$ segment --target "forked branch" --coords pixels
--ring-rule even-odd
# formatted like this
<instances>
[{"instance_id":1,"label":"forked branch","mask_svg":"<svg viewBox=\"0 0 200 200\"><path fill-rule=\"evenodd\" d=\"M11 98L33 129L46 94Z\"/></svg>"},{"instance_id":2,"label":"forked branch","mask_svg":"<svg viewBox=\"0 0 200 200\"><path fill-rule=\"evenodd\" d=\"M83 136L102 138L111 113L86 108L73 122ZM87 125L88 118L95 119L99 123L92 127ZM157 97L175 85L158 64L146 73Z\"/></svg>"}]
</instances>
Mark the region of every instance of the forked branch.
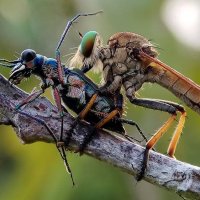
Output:
<instances>
[{"instance_id":1,"label":"forked branch","mask_svg":"<svg viewBox=\"0 0 200 200\"><path fill-rule=\"evenodd\" d=\"M178 193L182 196L192 199L200 199L200 168L192 165L175 160L161 154L151 151L150 154L148 166L144 179L149 182L173 191ZM96 135L85 150L84 153L93 157L111 164L136 177L140 171L143 157L144 148L136 144L130 142L120 137L115 136L102 130L99 130ZM41 141L53 143L54 141L44 126L34 119L20 113L15 110L15 106L28 95L18 88L10 85L4 77L0 76L0 124L12 125L15 130L18 137L25 143L31 143ZM23 108L23 111L46 122L55 134L56 137L59 138L60 119L56 107L51 104L46 98L39 98ZM69 145L69 149L73 151L77 150L84 137L88 134L90 130L89 126L83 123L79 123L74 131L72 135L72 139ZM67 134L74 119L70 114L66 113L64 120L64 139L67 138Z\"/></svg>"}]
</instances>

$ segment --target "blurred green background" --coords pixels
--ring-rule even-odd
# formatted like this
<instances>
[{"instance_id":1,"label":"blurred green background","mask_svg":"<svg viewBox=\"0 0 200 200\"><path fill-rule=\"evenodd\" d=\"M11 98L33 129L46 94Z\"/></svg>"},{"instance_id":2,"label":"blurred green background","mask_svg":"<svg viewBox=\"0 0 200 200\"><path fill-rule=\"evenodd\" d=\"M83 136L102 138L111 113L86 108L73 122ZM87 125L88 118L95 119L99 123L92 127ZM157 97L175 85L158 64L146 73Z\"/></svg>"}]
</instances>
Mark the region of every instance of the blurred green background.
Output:
<instances>
[{"instance_id":1,"label":"blurred green background","mask_svg":"<svg viewBox=\"0 0 200 200\"><path fill-rule=\"evenodd\" d=\"M92 17L81 18L78 23L74 25L62 48L62 59L65 63L75 50L73 48L78 46L80 42L78 31L84 33L90 30L98 31L106 43L107 39L115 32L128 31L139 33L150 39L160 47L160 59L196 82L200 84L200 63L198 37L194 43L192 32L199 31L190 26L192 22L184 20L184 31L170 32L170 24L178 22L178 18L170 19L166 18L167 4L173 1L145 0L109 0L42 0L0 0L0 57L10 59L18 57L20 52L27 48L31 48L48 57L54 57L56 45L67 21L79 12L91 12L103 10L103 14ZM11 127L0 126L0 200L36 200L50 200L57 199L62 200L66 199L75 200L80 199L95 200L102 199L106 200L135 199L140 200L181 199L178 195L145 182L136 183L134 178L109 165L86 156L80 157L69 152L69 159L74 175L77 186L73 188L69 177L66 173L54 145L39 143L28 145L22 145ZM198 154L200 142L199 116L187 107L188 116L183 133L176 154L176 158L200 167L200 161ZM148 139L165 121L170 115L158 111L154 111L134 106L128 103L127 118L135 120L146 134ZM165 89L156 85L146 84L143 89L139 91L140 97L160 98L181 103L178 99ZM173 126L156 146L159 152L165 153L174 128ZM39 84L39 80L33 77L19 86L29 92ZM138 133L134 128L126 127L129 134L133 136ZM0 73L8 77L10 70L2 67ZM89 76L98 82L100 78L90 72ZM182 7L184 0L173 0ZM46 96L51 99L51 92L47 91ZM192 16L184 11L183 16L189 15L188 19ZM195 19L199 23L200 21L198 14ZM198 10L194 11L198 13L199 7L195 6ZM186 37L182 37L182 33L186 34ZM177 16L182 13L177 12ZM194 0L190 2L198 2Z\"/></svg>"}]
</instances>

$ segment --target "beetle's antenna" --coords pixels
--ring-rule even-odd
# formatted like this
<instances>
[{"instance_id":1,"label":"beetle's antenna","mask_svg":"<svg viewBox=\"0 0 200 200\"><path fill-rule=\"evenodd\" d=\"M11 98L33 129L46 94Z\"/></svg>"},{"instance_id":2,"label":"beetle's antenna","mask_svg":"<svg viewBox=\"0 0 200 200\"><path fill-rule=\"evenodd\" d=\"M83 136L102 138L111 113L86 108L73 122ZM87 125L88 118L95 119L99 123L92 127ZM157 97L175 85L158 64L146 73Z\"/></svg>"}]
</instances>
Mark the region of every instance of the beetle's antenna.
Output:
<instances>
[{"instance_id":1,"label":"beetle's antenna","mask_svg":"<svg viewBox=\"0 0 200 200\"><path fill-rule=\"evenodd\" d=\"M22 61L18 59L16 60L11 61L4 59L0 59L0 62L9 63L13 64L17 64L18 63Z\"/></svg>"},{"instance_id":2,"label":"beetle's antenna","mask_svg":"<svg viewBox=\"0 0 200 200\"><path fill-rule=\"evenodd\" d=\"M12 64L0 63L0 65L5 67L12 68L16 65L14 64Z\"/></svg>"},{"instance_id":3,"label":"beetle's antenna","mask_svg":"<svg viewBox=\"0 0 200 200\"><path fill-rule=\"evenodd\" d=\"M18 63L19 63L22 61L19 59L11 61L4 59L0 59L0 65L5 67L12 68Z\"/></svg>"}]
</instances>

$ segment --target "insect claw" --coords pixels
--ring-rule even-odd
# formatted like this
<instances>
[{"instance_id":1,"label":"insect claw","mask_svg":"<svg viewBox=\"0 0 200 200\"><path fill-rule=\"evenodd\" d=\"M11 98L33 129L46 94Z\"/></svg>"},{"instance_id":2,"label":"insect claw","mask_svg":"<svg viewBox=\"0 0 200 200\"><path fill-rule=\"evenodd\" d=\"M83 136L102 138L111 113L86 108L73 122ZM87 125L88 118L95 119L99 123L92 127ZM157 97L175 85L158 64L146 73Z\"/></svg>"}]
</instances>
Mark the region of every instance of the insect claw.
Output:
<instances>
[{"instance_id":1,"label":"insect claw","mask_svg":"<svg viewBox=\"0 0 200 200\"><path fill-rule=\"evenodd\" d=\"M34 87L31 92L32 95L34 92L36 92L37 89L38 88Z\"/></svg>"},{"instance_id":2,"label":"insect claw","mask_svg":"<svg viewBox=\"0 0 200 200\"><path fill-rule=\"evenodd\" d=\"M21 107L20 104L19 104L15 106L15 110L18 111L20 108Z\"/></svg>"},{"instance_id":3,"label":"insect claw","mask_svg":"<svg viewBox=\"0 0 200 200\"><path fill-rule=\"evenodd\" d=\"M147 164L149 156L149 149L145 148L145 150L143 154L143 159L142 163L141 170L137 176L136 179L137 181L141 181L144 176L147 166Z\"/></svg>"},{"instance_id":4,"label":"insect claw","mask_svg":"<svg viewBox=\"0 0 200 200\"><path fill-rule=\"evenodd\" d=\"M62 141L58 141L56 145L58 148L66 146L64 145L66 144Z\"/></svg>"}]
</instances>

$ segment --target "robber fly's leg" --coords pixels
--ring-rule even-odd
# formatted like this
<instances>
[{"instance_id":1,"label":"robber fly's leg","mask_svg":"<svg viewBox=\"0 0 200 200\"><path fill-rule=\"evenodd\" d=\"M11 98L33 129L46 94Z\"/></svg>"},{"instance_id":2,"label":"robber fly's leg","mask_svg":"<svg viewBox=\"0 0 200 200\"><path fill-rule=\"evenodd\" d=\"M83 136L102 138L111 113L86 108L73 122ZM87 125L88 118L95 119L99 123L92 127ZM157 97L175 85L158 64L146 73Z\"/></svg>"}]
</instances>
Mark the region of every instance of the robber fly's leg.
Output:
<instances>
[{"instance_id":1,"label":"robber fly's leg","mask_svg":"<svg viewBox=\"0 0 200 200\"><path fill-rule=\"evenodd\" d=\"M86 116L88 112L89 112L93 105L98 95L96 92L91 98L89 102L88 102L86 106L79 114L73 123L69 131L69 133L71 133L81 119L82 121ZM80 156L82 154L85 147L85 145L86 146L84 141L83 141L83 145L81 143L81 145L78 151L80 152ZM94 129L93 127L91 131L88 131L93 133L94 131L95 133ZM65 145L67 145L67 144L69 141L70 140L66 141ZM87 140L89 139L86 139L90 136L85 136L88 137L83 140ZM83 146L84 146L83 148L82 146Z\"/></svg>"},{"instance_id":2,"label":"robber fly's leg","mask_svg":"<svg viewBox=\"0 0 200 200\"><path fill-rule=\"evenodd\" d=\"M80 146L79 150L80 156L83 152L83 151L91 140L92 140L92 138L95 134L97 129L101 128L107 123L111 120L118 114L119 114L119 112L116 108L116 110L114 110L110 113L103 119L99 122L93 127L91 127L91 129L88 134L84 139L83 143Z\"/></svg>"},{"instance_id":3,"label":"robber fly's leg","mask_svg":"<svg viewBox=\"0 0 200 200\"><path fill-rule=\"evenodd\" d=\"M111 120L117 115L120 115L122 111L123 100L123 96L121 94L117 94L114 98L116 109L111 112L93 127L91 127L91 130L90 130L88 135L85 137L83 142L80 146L79 151L81 155L83 152L83 151L87 145L92 139L93 135L95 135L97 129L101 128ZM87 105L85 109L79 114L79 118L81 118L83 119L87 113L91 108L94 102L95 101L90 100L90 101ZM94 94L92 98L96 96L98 94ZM90 106L88 105L91 101L92 105Z\"/></svg>"},{"instance_id":4,"label":"robber fly's leg","mask_svg":"<svg viewBox=\"0 0 200 200\"><path fill-rule=\"evenodd\" d=\"M186 115L185 108L180 105L176 103L168 101L160 100L157 101L161 102L165 102L170 105L174 106L181 114L179 121L173 136L170 142L167 152L170 157L175 158L175 156L174 156L177 145L182 132L182 130L184 126Z\"/></svg>"},{"instance_id":5,"label":"robber fly's leg","mask_svg":"<svg viewBox=\"0 0 200 200\"><path fill-rule=\"evenodd\" d=\"M169 156L174 158L174 155L176 148L178 142L185 122L186 114L186 113L183 107L175 103L167 101L161 100L145 99L141 99L133 98L129 100L134 104L140 106L141 106L152 109L157 110L163 111L172 114L172 115L158 131L152 136L148 142L147 141L146 148L144 154L143 164L142 167L141 172L138 177L138 180L141 180L144 174L147 165L148 159L149 151L157 142L168 129L176 118L177 113L180 112L181 114L177 127L174 133L168 148L168 154Z\"/></svg>"},{"instance_id":6,"label":"robber fly's leg","mask_svg":"<svg viewBox=\"0 0 200 200\"><path fill-rule=\"evenodd\" d=\"M83 120L86 116L88 112L89 112L93 105L98 95L96 92L91 98L89 102L88 102L86 106L78 115L70 130L71 130L77 125L78 121Z\"/></svg>"},{"instance_id":7,"label":"robber fly's leg","mask_svg":"<svg viewBox=\"0 0 200 200\"><path fill-rule=\"evenodd\" d=\"M94 127L99 128L101 128L102 127L115 117L117 115L121 116L123 108L123 96L120 94L116 94L114 97L115 105L115 109L111 112L103 119Z\"/></svg>"},{"instance_id":8,"label":"robber fly's leg","mask_svg":"<svg viewBox=\"0 0 200 200\"><path fill-rule=\"evenodd\" d=\"M169 146L168 150L168 154L170 157L174 157L174 153L176 149L176 146L180 137L180 135L182 131L186 116L186 113L184 107L176 103L168 101L156 99L136 99L130 102L140 106L146 107L152 109L159 110L170 113L172 115L164 125L164 129L160 129L156 132L156 133L147 143L147 147L148 147L152 148L160 138L167 130L168 128L174 120L175 119L178 112L181 113L181 114L177 127L175 131L172 139ZM158 134L159 130L163 133Z\"/></svg>"},{"instance_id":9,"label":"robber fly's leg","mask_svg":"<svg viewBox=\"0 0 200 200\"><path fill-rule=\"evenodd\" d=\"M57 139L53 132L50 128L46 123L46 122L41 119L40 119L29 114L20 110L18 110L19 113L26 116L31 118L35 120L42 125L45 126L45 127L53 139L55 143L56 144L57 144ZM74 178L73 180L73 175L68 162L66 156L65 152L64 147L59 148L57 145L56 146L58 151L60 155L64 162L64 164L66 168L66 170L70 175L72 182L73 185L75 185Z\"/></svg>"}]
</instances>

